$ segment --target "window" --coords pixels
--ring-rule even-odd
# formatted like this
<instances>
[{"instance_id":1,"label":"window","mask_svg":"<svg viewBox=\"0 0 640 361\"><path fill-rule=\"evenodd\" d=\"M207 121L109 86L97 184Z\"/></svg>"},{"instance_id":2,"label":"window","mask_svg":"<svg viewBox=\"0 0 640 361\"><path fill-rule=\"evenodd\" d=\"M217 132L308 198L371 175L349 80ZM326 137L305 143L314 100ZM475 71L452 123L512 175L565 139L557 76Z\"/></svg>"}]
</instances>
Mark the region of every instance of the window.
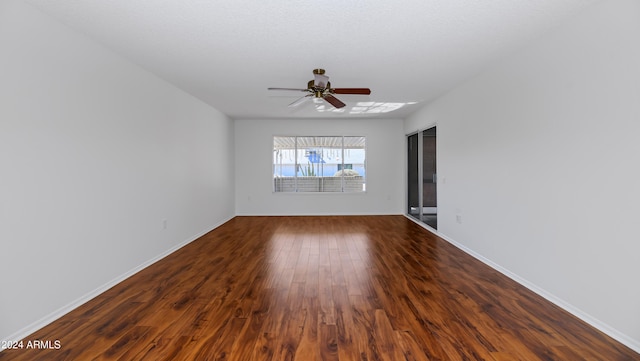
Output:
<instances>
[{"instance_id":1,"label":"window","mask_svg":"<svg viewBox=\"0 0 640 361\"><path fill-rule=\"evenodd\" d=\"M275 136L273 143L273 186L274 192L364 192L366 188L365 157L366 152L364 136Z\"/></svg>"}]
</instances>

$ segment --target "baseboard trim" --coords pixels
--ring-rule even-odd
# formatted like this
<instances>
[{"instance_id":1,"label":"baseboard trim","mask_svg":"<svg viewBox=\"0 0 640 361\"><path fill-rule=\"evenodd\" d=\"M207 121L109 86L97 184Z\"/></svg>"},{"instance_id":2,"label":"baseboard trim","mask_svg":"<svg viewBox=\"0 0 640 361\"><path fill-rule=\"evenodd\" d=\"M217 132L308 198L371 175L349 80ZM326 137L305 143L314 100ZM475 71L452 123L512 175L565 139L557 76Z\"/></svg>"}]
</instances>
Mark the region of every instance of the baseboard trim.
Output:
<instances>
[{"instance_id":1,"label":"baseboard trim","mask_svg":"<svg viewBox=\"0 0 640 361\"><path fill-rule=\"evenodd\" d=\"M35 332L60 318L75 309L101 294L107 290L151 265L166 257L225 223L234 218L234 215L216 224L210 229L203 231L158 255L148 260L93 290L79 298L34 322L14 333L6 337L0 338L3 340L22 340L31 334Z\"/></svg>"},{"instance_id":2,"label":"baseboard trim","mask_svg":"<svg viewBox=\"0 0 640 361\"><path fill-rule=\"evenodd\" d=\"M640 353L640 341L632 338L587 313L531 282L523 278L476 252L461 244L450 237L405 214L405 217L471 256L535 293L590 325L638 353Z\"/></svg>"},{"instance_id":3,"label":"baseboard trim","mask_svg":"<svg viewBox=\"0 0 640 361\"><path fill-rule=\"evenodd\" d=\"M391 215L396 216L402 216L402 213L383 213L365 212L351 213L331 212L329 213L263 213L240 213L236 215L239 217L303 217L316 216L320 217L327 216L387 216Z\"/></svg>"}]
</instances>

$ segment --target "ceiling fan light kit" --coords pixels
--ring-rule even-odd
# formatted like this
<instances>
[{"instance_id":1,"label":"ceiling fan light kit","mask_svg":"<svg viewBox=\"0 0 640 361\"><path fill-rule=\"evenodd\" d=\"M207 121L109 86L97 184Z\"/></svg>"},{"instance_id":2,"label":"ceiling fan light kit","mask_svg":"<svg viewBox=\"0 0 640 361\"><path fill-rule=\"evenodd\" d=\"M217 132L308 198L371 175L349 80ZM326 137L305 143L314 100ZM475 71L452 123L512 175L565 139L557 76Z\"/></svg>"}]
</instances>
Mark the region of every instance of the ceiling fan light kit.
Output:
<instances>
[{"instance_id":1,"label":"ceiling fan light kit","mask_svg":"<svg viewBox=\"0 0 640 361\"><path fill-rule=\"evenodd\" d=\"M369 95L372 91L368 88L332 88L329 81L329 77L325 75L325 70L319 68L313 70L314 78L307 83L307 89L283 88L268 88L268 90L277 90L298 91L307 92L308 94L298 99L289 105L289 107L295 107L305 102L310 98L322 99L334 107L338 109L345 107L347 105L333 95L334 94L344 94Z\"/></svg>"}]
</instances>

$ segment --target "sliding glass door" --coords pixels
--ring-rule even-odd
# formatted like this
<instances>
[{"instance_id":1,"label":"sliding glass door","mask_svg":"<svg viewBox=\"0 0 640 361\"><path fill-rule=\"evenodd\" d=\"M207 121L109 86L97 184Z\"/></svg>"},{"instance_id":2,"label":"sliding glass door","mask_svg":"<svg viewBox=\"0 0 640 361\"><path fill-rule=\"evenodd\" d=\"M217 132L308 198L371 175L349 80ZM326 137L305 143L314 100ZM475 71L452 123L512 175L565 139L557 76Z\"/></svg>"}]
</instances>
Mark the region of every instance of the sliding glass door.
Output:
<instances>
[{"instance_id":1,"label":"sliding glass door","mask_svg":"<svg viewBox=\"0 0 640 361\"><path fill-rule=\"evenodd\" d=\"M431 227L437 230L437 183L436 160L436 126L428 129L408 136L407 139L408 178L407 191L407 214L425 223Z\"/></svg>"}]
</instances>

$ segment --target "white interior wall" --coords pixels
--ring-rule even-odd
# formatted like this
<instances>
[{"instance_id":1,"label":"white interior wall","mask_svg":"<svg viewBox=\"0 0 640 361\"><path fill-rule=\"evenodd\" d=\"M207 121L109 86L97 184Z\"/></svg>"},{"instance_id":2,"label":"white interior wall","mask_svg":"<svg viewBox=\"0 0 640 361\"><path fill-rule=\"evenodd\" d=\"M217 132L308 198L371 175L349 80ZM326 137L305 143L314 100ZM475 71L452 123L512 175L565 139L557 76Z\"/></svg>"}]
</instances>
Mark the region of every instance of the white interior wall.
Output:
<instances>
[{"instance_id":1,"label":"white interior wall","mask_svg":"<svg viewBox=\"0 0 640 361\"><path fill-rule=\"evenodd\" d=\"M262 119L258 120L235 120L236 192L236 214L241 215L275 215L402 214L403 210L405 186L404 163L397 160L404 158L403 121L398 119L356 119L347 121L338 119L297 119L277 120ZM274 193L272 184L273 136L291 136L324 135L330 136L341 135L366 136L367 147L366 162L366 193Z\"/></svg>"},{"instance_id":2,"label":"white interior wall","mask_svg":"<svg viewBox=\"0 0 640 361\"><path fill-rule=\"evenodd\" d=\"M0 295L0 340L19 339L81 303L125 276L234 216L233 184L233 124L226 116L19 1L5 0L0 2L0 219L0 273L2 280Z\"/></svg>"},{"instance_id":3,"label":"white interior wall","mask_svg":"<svg viewBox=\"0 0 640 361\"><path fill-rule=\"evenodd\" d=\"M614 0L599 3L531 45L423 109L405 121L405 134L438 122L439 232L468 250L510 274L520 281L640 352L640 289L638 285L640 245L637 224L640 189L637 184L640 174L640 143L637 139L640 127L640 2L633 0ZM456 223L456 215L462 216L462 223Z\"/></svg>"}]
</instances>

